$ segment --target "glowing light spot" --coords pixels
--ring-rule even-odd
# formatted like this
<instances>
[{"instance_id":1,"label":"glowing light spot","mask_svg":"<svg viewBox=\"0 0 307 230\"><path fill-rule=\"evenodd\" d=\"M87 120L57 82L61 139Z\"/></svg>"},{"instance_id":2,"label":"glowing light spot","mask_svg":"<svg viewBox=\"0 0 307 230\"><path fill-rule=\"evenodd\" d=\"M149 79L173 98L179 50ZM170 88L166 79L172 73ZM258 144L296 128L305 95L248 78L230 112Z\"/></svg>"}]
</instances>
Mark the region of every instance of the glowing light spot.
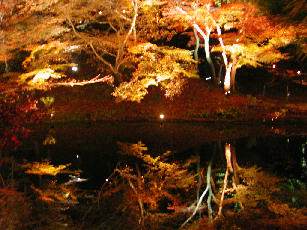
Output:
<instances>
[{"instance_id":1,"label":"glowing light spot","mask_svg":"<svg viewBox=\"0 0 307 230\"><path fill-rule=\"evenodd\" d=\"M110 180L108 178L104 181L108 182Z\"/></svg>"},{"instance_id":2,"label":"glowing light spot","mask_svg":"<svg viewBox=\"0 0 307 230\"><path fill-rule=\"evenodd\" d=\"M78 71L78 67L77 66L73 66L72 68L72 72L73 70L74 72Z\"/></svg>"},{"instance_id":3,"label":"glowing light spot","mask_svg":"<svg viewBox=\"0 0 307 230\"><path fill-rule=\"evenodd\" d=\"M69 198L70 194L70 192L68 192L64 194L64 198Z\"/></svg>"},{"instance_id":4,"label":"glowing light spot","mask_svg":"<svg viewBox=\"0 0 307 230\"><path fill-rule=\"evenodd\" d=\"M296 72L298 73L296 74L301 75L301 71L300 70Z\"/></svg>"},{"instance_id":5,"label":"glowing light spot","mask_svg":"<svg viewBox=\"0 0 307 230\"><path fill-rule=\"evenodd\" d=\"M211 76L206 78L207 81L213 78Z\"/></svg>"},{"instance_id":6,"label":"glowing light spot","mask_svg":"<svg viewBox=\"0 0 307 230\"><path fill-rule=\"evenodd\" d=\"M74 45L69 47L71 48L69 49L74 50L80 48L80 46L76 45Z\"/></svg>"},{"instance_id":7,"label":"glowing light spot","mask_svg":"<svg viewBox=\"0 0 307 230\"><path fill-rule=\"evenodd\" d=\"M144 6L151 6L152 5L152 1L150 0L146 0L148 1L144 2Z\"/></svg>"},{"instance_id":8,"label":"glowing light spot","mask_svg":"<svg viewBox=\"0 0 307 230\"><path fill-rule=\"evenodd\" d=\"M99 14L100 15L104 14L103 13L100 9Z\"/></svg>"},{"instance_id":9,"label":"glowing light spot","mask_svg":"<svg viewBox=\"0 0 307 230\"><path fill-rule=\"evenodd\" d=\"M272 67L274 70L276 68L276 64L273 64Z\"/></svg>"},{"instance_id":10,"label":"glowing light spot","mask_svg":"<svg viewBox=\"0 0 307 230\"><path fill-rule=\"evenodd\" d=\"M121 11L124 13L126 13L126 10Z\"/></svg>"},{"instance_id":11,"label":"glowing light spot","mask_svg":"<svg viewBox=\"0 0 307 230\"><path fill-rule=\"evenodd\" d=\"M160 114L160 116L159 116L162 121L165 117L165 115L164 114Z\"/></svg>"},{"instance_id":12,"label":"glowing light spot","mask_svg":"<svg viewBox=\"0 0 307 230\"><path fill-rule=\"evenodd\" d=\"M236 39L236 42L239 42L239 39Z\"/></svg>"},{"instance_id":13,"label":"glowing light spot","mask_svg":"<svg viewBox=\"0 0 307 230\"><path fill-rule=\"evenodd\" d=\"M76 156L77 160L79 157L78 153Z\"/></svg>"}]
</instances>

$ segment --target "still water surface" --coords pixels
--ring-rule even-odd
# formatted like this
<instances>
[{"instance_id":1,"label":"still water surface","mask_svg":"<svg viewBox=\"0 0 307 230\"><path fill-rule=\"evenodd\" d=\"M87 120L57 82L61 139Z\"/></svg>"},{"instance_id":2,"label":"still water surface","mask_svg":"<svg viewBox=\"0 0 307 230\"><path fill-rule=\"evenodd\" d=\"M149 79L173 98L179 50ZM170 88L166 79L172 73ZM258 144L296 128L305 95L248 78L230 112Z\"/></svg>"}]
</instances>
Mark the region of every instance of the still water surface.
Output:
<instances>
[{"instance_id":1,"label":"still water surface","mask_svg":"<svg viewBox=\"0 0 307 230\"><path fill-rule=\"evenodd\" d=\"M282 176L306 179L306 169L307 129L299 125L294 125L281 127L271 126L265 126L261 124L219 124L195 122L167 122L163 123L155 122L109 122L87 123L51 123L32 126L32 133L25 143L16 150L16 154L26 158L30 161L38 161L42 159L50 159L53 164L63 164L72 163L72 168L83 170L82 177L88 178L84 186L96 187L101 185L113 170L116 164L124 158L118 154L118 142L136 143L140 141L148 147L148 151L151 155L158 156L168 150L172 152L172 158L176 160L184 159L197 154L204 163L210 159L214 151L214 146L221 146L216 153L215 161L223 161L225 143L231 143L236 149L237 160L240 166L247 166L256 165Z\"/></svg>"}]
</instances>

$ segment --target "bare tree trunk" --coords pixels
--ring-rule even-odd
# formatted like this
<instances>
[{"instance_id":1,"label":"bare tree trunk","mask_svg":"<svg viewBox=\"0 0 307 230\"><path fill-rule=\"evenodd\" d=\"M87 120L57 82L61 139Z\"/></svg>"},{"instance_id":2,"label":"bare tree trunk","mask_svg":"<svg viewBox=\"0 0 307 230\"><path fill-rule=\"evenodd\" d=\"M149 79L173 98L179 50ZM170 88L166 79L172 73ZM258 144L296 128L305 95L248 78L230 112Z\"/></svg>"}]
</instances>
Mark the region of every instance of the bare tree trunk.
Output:
<instances>
[{"instance_id":1,"label":"bare tree trunk","mask_svg":"<svg viewBox=\"0 0 307 230\"><path fill-rule=\"evenodd\" d=\"M233 65L230 76L230 83L232 91L235 92L236 90L235 81L236 71L237 69L236 65Z\"/></svg>"},{"instance_id":2,"label":"bare tree trunk","mask_svg":"<svg viewBox=\"0 0 307 230\"><path fill-rule=\"evenodd\" d=\"M132 33L133 33L134 39L136 42L136 30L135 26L138 14L138 0L130 0L131 3L133 8L133 18L131 19L131 23L128 31L125 35L123 39L119 41L117 52L115 58L115 63L109 61L104 58L103 55L99 54L93 44L93 41L88 41L88 38L86 38L79 33L77 31L72 21L71 16L66 12L62 12L64 13L69 24L72 28L73 31L75 35L89 45L96 57L103 63L108 66L111 71L112 71L115 76L116 74L117 81L118 83L122 82L122 78L119 72L119 69L122 63L126 46L129 39ZM105 54L112 55L113 57L113 54L108 53L104 51Z\"/></svg>"},{"instance_id":3,"label":"bare tree trunk","mask_svg":"<svg viewBox=\"0 0 307 230\"><path fill-rule=\"evenodd\" d=\"M193 29L196 40L196 43L194 51L194 57L197 62L198 65L198 56L199 42L200 39L199 38L196 28L194 27Z\"/></svg>"},{"instance_id":4,"label":"bare tree trunk","mask_svg":"<svg viewBox=\"0 0 307 230\"><path fill-rule=\"evenodd\" d=\"M115 68L118 73L119 69L119 68L122 63L121 64L124 54L124 49L131 34L135 28L136 21L138 14L138 0L132 0L131 3L133 6L134 12L133 14L133 18L131 23L130 28L128 32L125 37L125 38L120 45L116 56Z\"/></svg>"},{"instance_id":5,"label":"bare tree trunk","mask_svg":"<svg viewBox=\"0 0 307 230\"><path fill-rule=\"evenodd\" d=\"M222 73L223 67L222 63L218 63L219 67L218 73L217 76L217 81L218 85L221 85L222 83Z\"/></svg>"},{"instance_id":6,"label":"bare tree trunk","mask_svg":"<svg viewBox=\"0 0 307 230\"><path fill-rule=\"evenodd\" d=\"M230 86L231 88L230 82L230 78L232 66L232 64L226 66L226 71L224 81L224 90L226 94L229 94L230 92Z\"/></svg>"},{"instance_id":7,"label":"bare tree trunk","mask_svg":"<svg viewBox=\"0 0 307 230\"><path fill-rule=\"evenodd\" d=\"M232 55L232 69L230 75L230 83L232 91L235 91L235 80L237 67L236 63L237 65L237 59L236 55Z\"/></svg>"},{"instance_id":8,"label":"bare tree trunk","mask_svg":"<svg viewBox=\"0 0 307 230\"><path fill-rule=\"evenodd\" d=\"M210 54L210 49L209 40L211 31L212 30L207 27L207 34L204 38L205 42L205 47L206 59L210 67L212 75L213 78L215 83L217 83L217 79L216 74L215 67L212 61Z\"/></svg>"}]
</instances>

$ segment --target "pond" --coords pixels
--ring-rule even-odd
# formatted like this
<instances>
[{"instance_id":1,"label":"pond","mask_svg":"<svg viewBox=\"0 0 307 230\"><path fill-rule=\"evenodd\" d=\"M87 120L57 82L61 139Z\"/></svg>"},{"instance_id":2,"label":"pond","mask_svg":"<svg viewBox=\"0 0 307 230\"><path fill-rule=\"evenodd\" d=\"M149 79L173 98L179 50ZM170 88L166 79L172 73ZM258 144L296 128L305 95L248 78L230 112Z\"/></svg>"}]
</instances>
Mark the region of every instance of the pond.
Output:
<instances>
[{"instance_id":1,"label":"pond","mask_svg":"<svg viewBox=\"0 0 307 230\"><path fill-rule=\"evenodd\" d=\"M93 183L99 183L99 175L107 176L113 169L120 157L117 153L118 149L118 142L136 143L140 141L148 147L150 153L156 156L170 150L173 154L174 159L179 159L193 155L198 154L206 159L212 155L212 144L218 142L233 142L236 147L236 153L239 162L253 164L257 164L261 167L267 167L275 165L275 170L284 175L287 173L285 169L293 168L290 176L299 176L301 172L302 147L307 141L307 131L300 127L290 126L276 127L272 126L270 127L259 124L222 124L195 122L167 122L163 123L155 122L98 122L93 124L84 122L71 122L67 123L46 123L41 125L31 126L32 132L29 137L21 147L16 151L18 154L31 160L39 160L47 158L58 164L73 163L72 167L82 169L87 176L95 178ZM50 137L54 138L54 143L45 143ZM288 163L295 164L286 166Z\"/></svg>"},{"instance_id":2,"label":"pond","mask_svg":"<svg viewBox=\"0 0 307 230\"><path fill-rule=\"evenodd\" d=\"M248 168L257 166L261 172L265 172L283 179L283 183L294 185L290 189L293 193L290 198L295 208L306 208L306 199L298 200L302 192L306 193L304 182L307 176L306 156L307 140L307 129L300 125L275 125L270 126L259 123L250 124L240 123L235 124L223 123L197 122L99 122L92 123L85 122L68 122L64 123L44 123L37 125L30 125L31 133L21 146L10 152L20 162L25 159L29 162L40 161L46 159L54 165L68 165L71 170L83 170L77 177L83 183L71 183L77 188L98 196L96 192L109 185L109 190L115 193L111 183L120 187L118 178L113 180L114 168L119 168L124 164L129 165L134 173L128 175L124 168L117 171L117 175L127 179L126 188L131 190L130 197L134 190L136 195L142 191L147 194L154 194L142 189L134 188L138 183L138 175L150 184L155 177L147 172L151 170L156 171L161 170L158 166L152 169L149 163L142 165L147 160L144 156L148 153L153 160L162 162L162 158L156 158L169 150L168 160L162 163L169 164L178 164L178 172L186 161L194 162L189 170L203 177L203 187L197 185L197 175L187 190L193 194L197 190L200 195L206 186L206 175L209 171L209 162L212 162L212 180L224 180L226 167L228 171L227 152L227 146L231 146L231 154L235 155L236 161L233 165L237 164L241 168ZM132 216L117 212L107 220L98 220L109 227L97 227L97 218L91 219L88 213L86 217L93 225L92 229L176 229L188 218L191 212L182 214L176 217L176 221L169 221L154 225L144 213L159 214L174 214L168 210L176 209L174 194L170 193L182 194L182 188L172 188L166 191L164 197L152 198L157 204L158 208L152 207L154 201L143 201L143 206L134 205ZM142 142L149 150L142 150L144 155L125 156L119 153L120 143L127 143L134 144ZM75 207L90 203L85 197L76 199L80 202L74 207L65 205L68 214L74 223L79 223L74 218L85 215ZM59 184L67 184L75 176L66 174L65 176L56 176ZM113 226L109 221L121 214L124 222L129 222L125 228L119 222ZM188 199L181 199L181 205L189 206L195 197ZM125 199L125 193L121 193L120 197L122 203L126 202L126 208L130 207ZM245 174L245 179L238 179L239 183L249 187ZM226 221L223 226L239 226L242 221L234 224ZM209 216L209 212L202 212L202 220L209 221L203 216ZM213 215L217 216L218 207L213 205ZM231 200L232 194L225 192L225 199ZM43 178L38 184L37 178L32 182L37 186L41 186ZM104 200L106 206L110 205L104 196L100 201ZM111 203L121 207L119 203L114 201L114 196ZM234 205L230 208L226 205L224 209L235 210ZM301 222L292 224L294 227L301 226ZM222 183L216 193L223 191ZM229 185L235 180L229 176ZM281 225L275 223L278 229L283 229ZM297 189L300 195L294 195ZM138 209L144 210L142 215ZM82 223L87 222L83 218ZM79 229L88 229L83 227ZM267 202L266 198L262 198Z\"/></svg>"}]
</instances>

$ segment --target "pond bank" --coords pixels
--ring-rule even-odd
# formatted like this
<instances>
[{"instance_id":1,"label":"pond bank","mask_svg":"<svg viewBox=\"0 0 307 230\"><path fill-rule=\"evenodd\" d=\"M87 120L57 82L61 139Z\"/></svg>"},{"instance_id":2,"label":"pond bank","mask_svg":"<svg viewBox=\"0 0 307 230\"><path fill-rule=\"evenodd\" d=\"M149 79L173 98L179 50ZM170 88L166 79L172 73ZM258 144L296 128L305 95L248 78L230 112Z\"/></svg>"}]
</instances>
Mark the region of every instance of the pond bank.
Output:
<instances>
[{"instance_id":1,"label":"pond bank","mask_svg":"<svg viewBox=\"0 0 307 230\"><path fill-rule=\"evenodd\" d=\"M165 98L162 91L155 87L151 87L145 97L140 103L134 102L116 102L116 99L110 95L112 89L106 85L86 86L81 88L73 87L61 87L42 92L38 91L35 96L40 102L40 107L45 108L40 98L54 98L54 104L48 108L48 111L54 121L88 121L93 122L102 120L107 121L156 121L160 120L159 116L163 114L166 121L191 121L222 122L264 123L270 125L272 123L297 123L306 124L307 120L307 97L298 99L292 98L288 101L282 98L267 98L236 94L225 96L221 88L216 88L208 84L203 81L194 79L189 82L183 92L173 98Z\"/></svg>"}]
</instances>

